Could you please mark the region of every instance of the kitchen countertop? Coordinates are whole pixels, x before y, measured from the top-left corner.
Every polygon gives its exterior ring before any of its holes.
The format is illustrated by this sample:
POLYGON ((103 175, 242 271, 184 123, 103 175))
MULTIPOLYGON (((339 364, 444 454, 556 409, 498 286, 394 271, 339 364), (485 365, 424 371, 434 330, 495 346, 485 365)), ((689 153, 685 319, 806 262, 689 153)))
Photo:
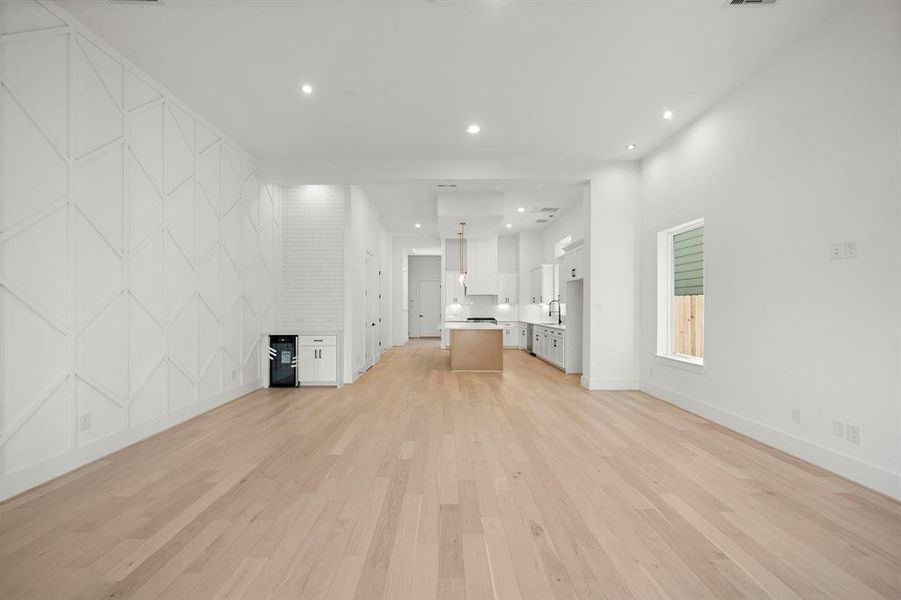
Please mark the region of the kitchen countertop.
POLYGON ((558 324, 555 322, 539 322, 521 319, 516 322, 525 323, 538 326, 561 330, 566 330, 566 324, 558 324))
POLYGON ((554 322, 540 322, 523 319, 502 320, 498 319, 498 326, 491 323, 460 321, 444 321, 442 327, 448 329, 501 329, 504 327, 499 323, 522 323, 556 329, 565 331, 567 325, 554 322))
POLYGON ((447 321, 442 324, 441 327, 448 330, 452 330, 456 329, 461 330, 499 330, 503 329, 503 326, 497 324, 486 322, 447 321))

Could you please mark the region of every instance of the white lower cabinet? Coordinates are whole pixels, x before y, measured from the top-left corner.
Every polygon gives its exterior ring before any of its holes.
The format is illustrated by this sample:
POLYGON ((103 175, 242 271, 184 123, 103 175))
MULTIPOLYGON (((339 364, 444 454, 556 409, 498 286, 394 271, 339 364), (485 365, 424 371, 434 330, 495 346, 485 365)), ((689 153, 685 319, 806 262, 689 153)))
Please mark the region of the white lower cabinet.
POLYGON ((333 335, 314 336, 310 335, 300 335, 299 339, 298 358, 298 377, 300 385, 338 385, 338 369, 337 336, 333 335))
POLYGON ((537 326, 533 326, 533 351, 535 355, 561 369, 564 369, 565 363, 565 335, 564 331, 556 329, 537 326))

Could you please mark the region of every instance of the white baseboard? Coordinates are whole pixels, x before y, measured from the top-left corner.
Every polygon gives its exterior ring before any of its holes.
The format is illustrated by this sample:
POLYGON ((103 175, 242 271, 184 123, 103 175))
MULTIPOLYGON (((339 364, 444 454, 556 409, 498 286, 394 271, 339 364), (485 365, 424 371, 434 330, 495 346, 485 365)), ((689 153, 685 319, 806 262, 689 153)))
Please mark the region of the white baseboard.
POLYGON ((893 473, 880 467, 861 461, 855 457, 849 456, 763 424, 651 384, 646 382, 641 382, 641 390, 676 406, 791 455, 891 497, 901 500, 901 473, 893 473))
POLYGON ((4 500, 69 472, 75 469, 186 421, 194 417, 261 388, 261 379, 255 379, 239 387, 205 399, 151 421, 137 425, 125 430, 97 440, 89 444, 71 449, 64 453, 13 472, 7 473, 0 477, 0 500, 4 500))
POLYGON ((583 375, 580 380, 581 386, 589 390, 596 391, 610 391, 633 390, 639 389, 639 382, 636 380, 610 380, 598 378, 593 378, 583 375))

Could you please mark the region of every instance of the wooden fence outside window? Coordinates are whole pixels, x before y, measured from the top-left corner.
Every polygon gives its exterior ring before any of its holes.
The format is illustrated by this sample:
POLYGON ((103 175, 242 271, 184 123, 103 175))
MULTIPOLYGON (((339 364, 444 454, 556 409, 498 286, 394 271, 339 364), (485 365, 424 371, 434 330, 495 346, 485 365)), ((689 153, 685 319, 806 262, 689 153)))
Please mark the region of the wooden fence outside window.
POLYGON ((703 358, 704 354, 704 294, 698 295, 680 295, 674 296, 674 308, 673 312, 674 330, 674 353, 703 358))

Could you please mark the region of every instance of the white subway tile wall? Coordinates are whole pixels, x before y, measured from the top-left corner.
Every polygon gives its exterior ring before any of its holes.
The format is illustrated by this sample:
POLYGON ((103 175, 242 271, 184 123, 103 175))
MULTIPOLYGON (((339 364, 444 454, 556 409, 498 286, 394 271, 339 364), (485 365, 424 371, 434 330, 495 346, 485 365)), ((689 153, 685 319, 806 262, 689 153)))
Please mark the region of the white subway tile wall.
POLYGON ((341 331, 343 327, 344 285, 344 243, 346 219, 345 215, 349 189, 343 186, 306 185, 283 188, 284 237, 280 328, 289 331, 341 331))

